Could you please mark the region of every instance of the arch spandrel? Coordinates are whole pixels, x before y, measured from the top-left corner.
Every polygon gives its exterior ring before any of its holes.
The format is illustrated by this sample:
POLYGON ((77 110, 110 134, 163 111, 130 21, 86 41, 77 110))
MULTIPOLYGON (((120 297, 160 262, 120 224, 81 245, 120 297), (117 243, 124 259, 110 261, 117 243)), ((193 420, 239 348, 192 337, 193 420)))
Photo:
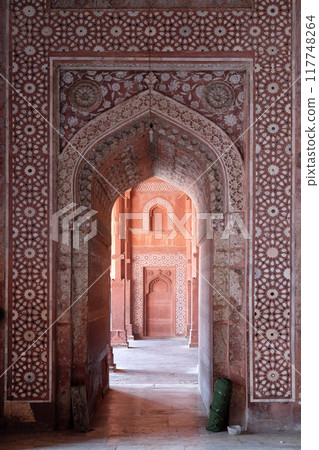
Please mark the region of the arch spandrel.
MULTIPOLYGON (((76 198, 73 200, 91 208, 92 180, 99 178, 105 177, 104 188, 106 196, 113 205, 117 197, 117 192, 122 192, 151 177, 155 176, 177 187, 183 192, 187 189, 187 194, 191 197, 198 211, 207 212, 207 211, 216 212, 228 211, 228 202, 223 189, 223 169, 219 161, 206 171, 207 167, 217 159, 207 146, 184 130, 180 129, 163 119, 153 118, 154 141, 151 148, 149 138, 149 117, 144 117, 104 140, 94 147, 88 156, 89 160, 101 177, 94 176, 92 167, 82 161, 78 169, 78 178, 74 180, 76 198), (135 154, 135 158, 131 160, 129 173, 121 166, 123 162, 119 156, 125 148, 130 150, 135 154), (149 173, 144 174, 156 146, 157 159, 153 161, 149 173), (128 176, 124 176, 117 180, 117 173, 124 169, 128 176), (108 189, 109 184, 114 185, 114 189, 108 189), (190 170, 190 160, 192 164, 192 170, 190 170), (143 166, 139 167, 138 160, 143 166)), ((126 154, 124 159, 128 160, 126 154)))
POLYGON ((228 210, 238 211, 243 209, 243 162, 239 151, 226 133, 210 120, 188 107, 156 91, 144 91, 96 117, 81 129, 67 145, 59 158, 58 185, 58 203, 60 209, 75 199, 73 182, 79 166, 93 148, 102 140, 114 134, 140 118, 147 117, 151 114, 167 121, 179 128, 186 131, 207 145, 216 159, 212 164, 219 161, 223 170, 225 188, 228 194, 229 203, 228 210))

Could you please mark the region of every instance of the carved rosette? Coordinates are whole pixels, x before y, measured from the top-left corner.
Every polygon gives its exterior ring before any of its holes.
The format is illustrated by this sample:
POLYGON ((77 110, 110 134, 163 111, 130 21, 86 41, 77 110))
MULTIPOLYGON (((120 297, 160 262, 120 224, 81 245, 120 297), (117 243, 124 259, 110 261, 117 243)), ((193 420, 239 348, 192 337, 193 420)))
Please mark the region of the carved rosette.
POLYGON ((69 92, 69 99, 73 107, 80 111, 90 112, 96 109, 100 104, 102 100, 102 92, 100 86, 96 83, 90 80, 80 80, 72 85, 69 92))
POLYGON ((230 108, 234 104, 235 98, 235 93, 232 86, 225 82, 221 81, 215 81, 206 86, 203 93, 204 100, 210 110, 217 112, 222 112, 230 108))

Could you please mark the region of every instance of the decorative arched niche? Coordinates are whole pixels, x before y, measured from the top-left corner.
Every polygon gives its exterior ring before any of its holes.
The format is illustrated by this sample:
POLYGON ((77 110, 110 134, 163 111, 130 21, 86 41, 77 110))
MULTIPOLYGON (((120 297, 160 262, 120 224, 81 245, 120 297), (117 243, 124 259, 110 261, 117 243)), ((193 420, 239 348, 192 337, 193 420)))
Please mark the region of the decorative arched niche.
POLYGON ((155 274, 151 279, 147 281, 146 292, 144 302, 144 336, 158 336, 176 335, 175 312, 176 311, 174 286, 172 282, 172 270, 165 270, 166 275, 160 270, 154 270, 155 274))
POLYGON ((143 208, 143 230, 155 231, 154 226, 155 216, 153 216, 157 213, 162 215, 162 227, 163 231, 173 230, 173 225, 171 217, 166 214, 169 213, 173 214, 173 208, 171 204, 166 200, 160 197, 156 197, 145 204, 143 208))
POLYGON ((167 231, 167 212, 165 208, 157 205, 155 205, 150 209, 149 214, 149 228, 151 232, 159 231, 163 232, 167 231))

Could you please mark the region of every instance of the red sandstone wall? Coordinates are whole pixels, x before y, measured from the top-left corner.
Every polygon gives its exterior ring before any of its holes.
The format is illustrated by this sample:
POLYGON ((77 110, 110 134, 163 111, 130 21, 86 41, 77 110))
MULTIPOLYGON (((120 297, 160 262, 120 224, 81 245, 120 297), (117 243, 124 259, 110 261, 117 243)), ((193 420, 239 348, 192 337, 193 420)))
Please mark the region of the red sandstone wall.
POLYGON ((92 208, 98 211, 97 218, 97 235, 89 241, 89 277, 88 282, 91 287, 88 293, 87 312, 87 362, 86 369, 88 393, 89 411, 91 413, 95 410, 108 386, 108 358, 111 350, 110 333, 110 286, 111 244, 110 213, 104 210, 103 199, 98 195, 92 196, 92 208))

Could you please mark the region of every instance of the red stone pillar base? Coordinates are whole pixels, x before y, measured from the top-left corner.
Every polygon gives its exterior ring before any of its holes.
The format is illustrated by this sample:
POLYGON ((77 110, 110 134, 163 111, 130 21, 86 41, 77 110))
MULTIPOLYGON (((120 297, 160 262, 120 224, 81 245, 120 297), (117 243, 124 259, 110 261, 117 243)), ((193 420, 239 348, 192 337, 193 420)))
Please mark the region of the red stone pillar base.
POLYGON ((109 372, 115 372, 116 368, 116 364, 114 362, 114 357, 113 350, 110 346, 110 348, 108 352, 107 363, 108 361, 108 368, 109 372))
POLYGON ((132 325, 130 324, 125 326, 126 330, 127 340, 134 340, 133 330, 132 329, 132 325))
POLYGON ((111 346, 114 347, 126 347, 128 346, 127 335, 125 330, 112 330, 111 333, 111 346))
POLYGON ((192 330, 191 329, 190 334, 188 346, 191 347, 198 347, 198 331, 192 330))

